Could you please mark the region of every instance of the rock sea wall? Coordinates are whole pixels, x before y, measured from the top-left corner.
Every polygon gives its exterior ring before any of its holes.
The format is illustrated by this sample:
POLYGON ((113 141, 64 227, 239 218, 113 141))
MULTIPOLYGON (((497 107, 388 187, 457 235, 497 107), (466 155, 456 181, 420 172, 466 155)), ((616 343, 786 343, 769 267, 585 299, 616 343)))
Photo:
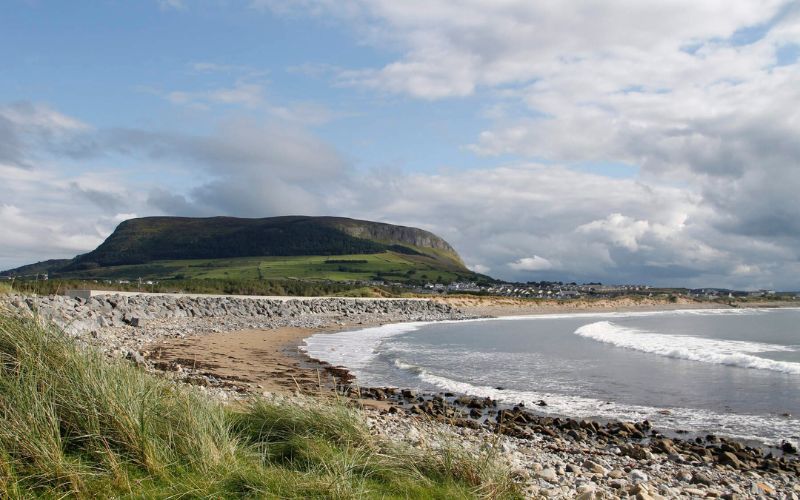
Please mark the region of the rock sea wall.
POLYGON ((427 300, 401 299, 301 298, 274 299, 262 298, 144 294, 128 296, 109 294, 86 299, 55 295, 47 296, 30 296, 18 295, 0 296, 0 309, 5 308, 13 314, 33 314, 44 321, 50 322, 68 334, 113 354, 125 355, 161 338, 171 338, 251 328, 265 328, 291 327, 312 328, 348 323, 380 323, 410 321, 434 321, 448 319, 461 319, 468 316, 455 307, 427 300))

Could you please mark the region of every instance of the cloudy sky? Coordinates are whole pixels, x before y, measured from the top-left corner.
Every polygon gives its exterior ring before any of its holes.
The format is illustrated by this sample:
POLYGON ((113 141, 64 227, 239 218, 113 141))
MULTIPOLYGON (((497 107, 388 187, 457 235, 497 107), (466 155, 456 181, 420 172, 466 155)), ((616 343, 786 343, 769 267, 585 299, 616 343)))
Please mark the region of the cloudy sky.
POLYGON ((152 215, 229 215, 255 217, 289 214, 338 215, 423 227, 450 240, 473 269, 506 279, 629 282, 668 285, 800 289, 800 4, 795 0, 534 1, 528 0, 179 0, 71 2, 9 0, 0 18, 0 269, 92 250, 125 218, 152 215))

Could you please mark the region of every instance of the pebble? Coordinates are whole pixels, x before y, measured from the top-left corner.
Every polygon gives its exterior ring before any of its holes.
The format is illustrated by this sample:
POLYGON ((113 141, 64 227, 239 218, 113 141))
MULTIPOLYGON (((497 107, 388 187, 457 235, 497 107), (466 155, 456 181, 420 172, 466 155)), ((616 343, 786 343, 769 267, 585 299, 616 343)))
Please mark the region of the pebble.
POLYGON ((632 482, 637 483, 642 483, 647 482, 649 478, 647 474, 637 469, 634 469, 629 472, 629 477, 632 482))
POLYGON ((613 479, 618 479, 624 477, 625 475, 624 471, 623 471, 619 469, 615 469, 608 473, 608 477, 612 478, 613 479))
POLYGON ((554 483, 558 482, 558 477, 555 470, 551 468, 547 468, 540 471, 536 472, 536 477, 543 479, 549 482, 554 483))
POLYGON ((593 473, 603 475, 607 475, 607 470, 603 467, 595 462, 591 461, 592 460, 587 460, 583 465, 586 469, 593 473))
MULTIPOLYGON (((591 500, 628 496, 643 500, 682 497, 718 497, 728 499, 767 497, 797 499, 800 494, 800 482, 797 475, 752 469, 743 471, 712 463, 702 463, 667 438, 657 442, 662 451, 651 453, 646 445, 587 439, 587 428, 573 428, 582 439, 577 440, 537 433, 527 433, 524 438, 494 433, 486 428, 455 427, 429 418, 408 416, 403 411, 392 413, 366 408, 361 411, 371 432, 391 441, 411 447, 438 450, 457 442, 471 455, 477 457, 497 457, 508 466, 528 497, 591 500)), ((302 298, 285 300, 225 298, 143 296, 127 297, 110 295, 93 298, 86 302, 64 297, 35 297, 13 296, 1 300, 23 315, 36 308, 41 317, 58 323, 81 342, 100 348, 111 356, 128 357, 134 362, 141 362, 141 348, 159 340, 247 328, 320 327, 335 325, 345 320, 349 323, 366 323, 452 319, 463 319, 468 317, 457 309, 430 301, 390 300, 360 301, 343 298, 302 298)), ((200 385, 196 389, 221 400, 255 397, 289 401, 293 404, 315 404, 312 397, 305 403, 305 395, 286 396, 265 391, 249 396, 217 387, 200 385)), ((720 460, 735 465, 739 459, 733 450, 720 455, 720 460)), ((192 369, 175 366, 174 377, 192 377, 192 369)), ((629 434, 639 432, 628 424, 620 427, 629 434)))

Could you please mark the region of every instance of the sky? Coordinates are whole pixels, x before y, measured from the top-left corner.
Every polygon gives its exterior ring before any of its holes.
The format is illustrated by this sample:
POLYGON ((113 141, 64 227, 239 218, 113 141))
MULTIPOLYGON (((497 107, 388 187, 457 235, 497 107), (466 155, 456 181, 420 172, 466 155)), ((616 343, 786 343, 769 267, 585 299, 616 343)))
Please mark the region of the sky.
POLYGON ((800 2, 783 0, 579 0, 568 2, 549 0, 164 0, 71 2, 6 0, 0 20, 0 269, 87 252, 99 245, 123 219, 153 215, 261 217, 292 214, 344 216, 426 228, 450 241, 471 269, 507 280, 636 283, 665 286, 800 290, 800 2))

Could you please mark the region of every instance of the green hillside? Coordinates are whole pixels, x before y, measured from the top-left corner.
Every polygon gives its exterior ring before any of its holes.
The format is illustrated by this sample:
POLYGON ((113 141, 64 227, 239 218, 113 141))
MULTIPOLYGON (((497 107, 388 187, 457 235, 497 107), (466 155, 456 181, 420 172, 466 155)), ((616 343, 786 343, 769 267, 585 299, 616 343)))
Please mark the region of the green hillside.
POLYGON ((96 250, 67 261, 49 261, 4 272, 5 275, 21 275, 35 267, 37 272, 50 272, 51 278, 180 280, 193 279, 299 279, 304 280, 418 282, 474 279, 480 277, 467 269, 454 249, 444 240, 430 232, 410 227, 333 217, 288 216, 258 219, 223 217, 204 218, 150 217, 124 221, 96 250))

